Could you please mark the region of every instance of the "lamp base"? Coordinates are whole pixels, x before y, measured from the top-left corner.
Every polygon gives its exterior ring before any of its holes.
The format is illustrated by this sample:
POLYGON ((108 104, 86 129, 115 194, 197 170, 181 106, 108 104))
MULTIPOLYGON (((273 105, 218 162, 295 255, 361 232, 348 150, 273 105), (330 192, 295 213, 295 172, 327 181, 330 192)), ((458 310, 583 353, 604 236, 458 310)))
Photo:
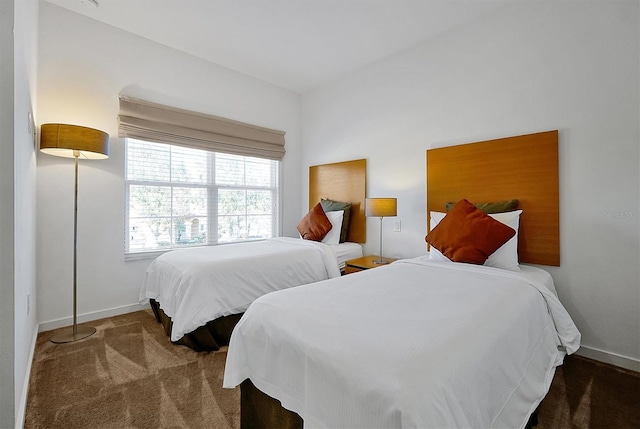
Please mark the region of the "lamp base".
POLYGON ((63 332, 59 334, 53 336, 50 341, 54 343, 67 343, 76 341, 84 339, 92 335, 96 332, 96 329, 92 327, 78 327, 74 336, 73 330, 63 332))
POLYGON ((374 260, 373 262, 374 264, 378 264, 382 265, 385 264, 389 264, 390 262, 386 260, 381 259, 379 260, 374 260))

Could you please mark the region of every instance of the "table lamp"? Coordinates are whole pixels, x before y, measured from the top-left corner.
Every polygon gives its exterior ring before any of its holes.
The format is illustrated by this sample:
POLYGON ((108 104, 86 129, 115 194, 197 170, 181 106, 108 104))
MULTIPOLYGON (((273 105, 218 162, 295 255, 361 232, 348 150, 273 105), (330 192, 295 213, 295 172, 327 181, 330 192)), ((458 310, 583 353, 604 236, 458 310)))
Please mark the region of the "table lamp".
POLYGON ((372 261, 376 264, 386 264, 389 262, 383 259, 383 232, 382 223, 384 217, 391 217, 397 215, 397 198, 366 198, 366 217, 380 217, 380 244, 379 259, 372 261))

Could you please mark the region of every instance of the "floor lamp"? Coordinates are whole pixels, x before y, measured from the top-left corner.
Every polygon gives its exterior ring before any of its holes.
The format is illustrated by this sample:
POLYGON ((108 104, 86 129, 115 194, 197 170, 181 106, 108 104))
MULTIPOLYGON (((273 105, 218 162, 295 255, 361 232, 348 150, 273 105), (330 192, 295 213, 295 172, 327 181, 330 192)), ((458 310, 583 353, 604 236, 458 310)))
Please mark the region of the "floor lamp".
POLYGON ((73 263, 73 325, 70 332, 65 331, 52 337, 51 341, 55 343, 66 343, 87 338, 95 333, 96 329, 92 327, 77 327, 77 231, 78 187, 78 171, 79 159, 106 159, 109 155, 109 135, 99 130, 80 126, 61 124, 42 124, 40 132, 40 148, 41 152, 52 155, 70 158, 74 158, 75 162, 74 220, 73 263))
POLYGON ((372 262, 376 264, 387 264, 389 261, 383 259, 382 248, 383 250, 383 232, 382 223, 384 217, 391 217, 397 215, 397 198, 366 198, 366 217, 380 217, 380 246, 379 259, 372 262))

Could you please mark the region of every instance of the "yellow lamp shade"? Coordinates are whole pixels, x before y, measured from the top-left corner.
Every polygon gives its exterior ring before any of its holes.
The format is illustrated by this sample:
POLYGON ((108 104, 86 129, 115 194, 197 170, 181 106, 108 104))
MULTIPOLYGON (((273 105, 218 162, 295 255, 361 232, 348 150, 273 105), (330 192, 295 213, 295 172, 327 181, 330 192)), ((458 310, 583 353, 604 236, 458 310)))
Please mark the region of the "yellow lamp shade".
POLYGON ((109 157, 109 134, 96 129, 73 125, 49 123, 41 125, 40 136, 40 148, 41 152, 51 155, 72 158, 76 156, 83 159, 105 159, 109 157))
POLYGON ((366 198, 366 216, 371 217, 380 217, 397 216, 397 198, 366 198))

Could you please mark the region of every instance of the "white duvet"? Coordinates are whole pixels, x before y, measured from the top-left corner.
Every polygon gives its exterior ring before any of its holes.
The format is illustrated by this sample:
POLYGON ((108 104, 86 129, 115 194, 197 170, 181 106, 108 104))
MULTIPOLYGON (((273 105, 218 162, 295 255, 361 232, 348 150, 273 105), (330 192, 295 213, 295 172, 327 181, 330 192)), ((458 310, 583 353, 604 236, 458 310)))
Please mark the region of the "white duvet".
POLYGON ((151 298, 159 302, 160 307, 173 321, 171 340, 176 341, 186 334, 216 318, 244 312, 255 299, 269 292, 340 276, 336 257, 330 246, 317 242, 292 238, 275 238, 262 241, 185 249, 165 253, 154 260, 147 270, 140 293, 140 301, 144 302, 151 298))
POLYGON ((265 295, 252 304, 234 330, 229 348, 224 379, 224 387, 235 387, 248 378, 263 392, 281 401, 284 407, 301 415, 306 428, 522 428, 548 390, 556 367, 561 364, 566 353, 572 353, 579 347, 580 335, 568 314, 555 295, 551 275, 540 269, 522 265, 522 272, 510 272, 490 267, 434 262, 421 257, 319 283, 265 295))

